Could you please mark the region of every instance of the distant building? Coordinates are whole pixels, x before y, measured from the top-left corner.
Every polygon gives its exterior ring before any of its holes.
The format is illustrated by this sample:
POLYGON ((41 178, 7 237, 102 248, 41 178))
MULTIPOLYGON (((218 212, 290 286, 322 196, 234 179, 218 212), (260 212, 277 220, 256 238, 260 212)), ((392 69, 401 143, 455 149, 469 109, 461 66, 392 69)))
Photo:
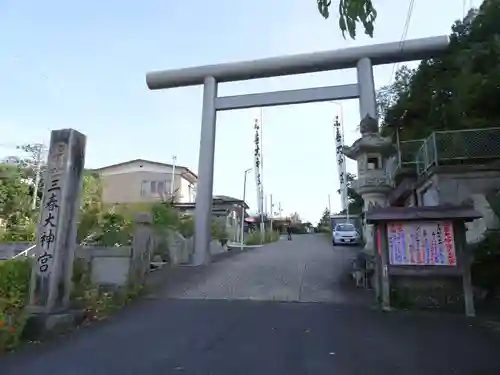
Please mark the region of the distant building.
POLYGON ((92 170, 100 175, 102 183, 102 199, 104 204, 115 204, 146 203, 165 200, 174 194, 177 202, 184 203, 194 202, 196 197, 196 188, 198 180, 198 176, 188 168, 180 165, 175 165, 175 173, 173 164, 169 164, 139 159, 135 159, 127 162, 106 166, 92 170), (174 180, 174 192, 171 191, 171 184, 173 178, 174 180))
POLYGON ((19 157, 15 156, 8 156, 4 158, 0 161, 1 164, 16 165, 20 164, 21 163, 21 159, 19 157))
MULTIPOLYGON (((212 215, 217 218, 220 224, 225 227, 229 240, 234 241, 238 241, 240 234, 242 212, 245 218, 248 218, 247 209, 250 207, 242 200, 237 198, 221 195, 217 196, 213 196, 212 205, 212 215)), ((183 213, 194 215, 195 211, 195 203, 193 202, 187 203, 180 202, 174 203, 174 207, 176 207, 183 213)))

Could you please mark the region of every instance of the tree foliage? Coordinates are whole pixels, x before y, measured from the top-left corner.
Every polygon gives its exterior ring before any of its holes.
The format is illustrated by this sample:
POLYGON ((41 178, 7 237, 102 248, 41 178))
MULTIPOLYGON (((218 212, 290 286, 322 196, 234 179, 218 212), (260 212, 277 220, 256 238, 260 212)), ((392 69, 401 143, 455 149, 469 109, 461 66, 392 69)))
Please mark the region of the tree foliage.
MULTIPOLYGON (((346 178, 347 191, 348 199, 348 206, 349 214, 358 214, 362 213, 364 204, 363 198, 358 194, 352 186, 352 184, 356 178, 356 175, 348 172, 346 178)), ((337 214, 341 215, 345 215, 347 212, 343 209, 337 214)), ((340 188, 337 192, 340 194, 340 188)))
POLYGON ((29 186, 23 178, 23 171, 19 166, 2 164, 0 166, 0 219, 2 219, 5 229, 16 232, 23 227, 27 225, 30 217, 31 217, 30 206, 31 199, 29 186))
POLYGON ((45 149, 43 144, 25 144, 16 146, 16 149, 24 151, 24 156, 9 156, 3 159, 3 164, 5 164, 18 167, 22 179, 25 179, 28 184, 31 196, 33 197, 34 191, 34 185, 37 180, 37 174, 39 174, 37 194, 37 199, 40 200, 43 193, 44 182, 43 181, 46 170, 46 164, 44 160, 44 153, 45 149))
POLYGON ((301 219, 299 214, 296 212, 295 212, 291 214, 289 220, 290 218, 291 223, 301 223, 301 219))
POLYGON ((80 205, 80 212, 79 223, 77 233, 77 241, 80 242, 85 240, 94 233, 95 228, 99 226, 99 222, 103 207, 101 198, 102 190, 101 182, 98 175, 90 172, 84 172, 80 205))
POLYGON ((327 208, 325 208, 325 209, 318 224, 318 227, 329 227, 331 219, 330 218, 330 210, 327 208))
MULTIPOLYGON (((373 5, 373 0, 339 0, 338 11, 339 9, 339 26, 345 38, 347 32, 351 38, 355 39, 358 24, 361 23, 366 34, 373 38, 374 24, 377 16, 377 12, 373 5)), ((328 19, 330 15, 331 0, 317 0, 318 11, 326 19, 328 19)))
POLYGON ((500 24, 498 20, 500 16, 500 1, 484 1, 479 10, 471 10, 464 20, 455 22, 450 38, 451 42, 444 54, 437 58, 423 60, 415 71, 402 67, 396 76, 396 80, 391 86, 383 88, 379 93, 379 107, 383 121, 382 130, 386 135, 393 132, 394 128, 399 127, 401 140, 426 138, 432 131, 443 130, 472 129, 492 127, 500 125, 500 110, 497 99, 500 95, 500 24))
MULTIPOLYGON (((397 104, 399 98, 403 97, 409 93, 411 80, 416 70, 403 65, 396 72, 394 81, 392 84, 381 87, 377 92, 376 99, 380 125, 384 128, 385 124, 385 115, 393 106, 397 104)), ((388 127, 398 125, 390 123, 388 127)))

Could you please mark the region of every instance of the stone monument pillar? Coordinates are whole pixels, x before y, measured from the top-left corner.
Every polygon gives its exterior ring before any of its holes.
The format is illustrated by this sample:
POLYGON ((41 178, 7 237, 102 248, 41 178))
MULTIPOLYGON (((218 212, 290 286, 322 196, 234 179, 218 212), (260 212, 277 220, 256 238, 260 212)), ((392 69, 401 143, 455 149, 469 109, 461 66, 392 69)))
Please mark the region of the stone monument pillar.
MULTIPOLYGON (((390 137, 382 137, 379 133, 377 120, 367 114, 360 124, 361 137, 357 140, 349 147, 344 147, 344 154, 349 158, 357 161, 358 169, 358 178, 354 182, 352 187, 361 195, 364 201, 364 213, 375 207, 383 207, 387 206, 387 198, 388 194, 392 188, 392 183, 389 176, 386 172, 386 163, 388 156, 392 155, 396 150, 390 137)), ((364 224, 365 251, 370 253, 374 250, 373 237, 373 225, 368 225, 364 224)))
POLYGON ((42 200, 40 206, 40 214, 31 283, 29 311, 36 314, 54 314, 63 312, 68 309, 72 283, 73 262, 76 243, 77 216, 79 209, 85 156, 86 136, 73 129, 52 130, 47 168, 44 180, 45 185, 42 200))

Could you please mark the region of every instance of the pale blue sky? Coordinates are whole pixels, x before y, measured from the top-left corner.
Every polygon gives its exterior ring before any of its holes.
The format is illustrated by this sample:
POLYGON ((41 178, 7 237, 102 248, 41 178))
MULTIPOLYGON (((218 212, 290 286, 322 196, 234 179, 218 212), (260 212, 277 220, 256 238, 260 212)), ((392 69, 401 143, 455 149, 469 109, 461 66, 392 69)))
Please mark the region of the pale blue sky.
MULTIPOLYGON (((326 22, 318 13, 315 0, 190 0, 146 0, 142 1, 88 0, 77 2, 66 0, 0 0, 0 143, 48 142, 50 129, 73 127, 88 136, 86 166, 91 168, 138 158, 170 163, 172 155, 177 155, 179 163, 197 171, 201 110, 201 87, 149 92, 145 83, 145 73, 152 70, 184 67, 338 48, 400 40, 409 1, 374 0, 379 12, 374 40, 362 35, 356 40, 344 40, 338 28, 336 15, 326 22)), ((302 218, 316 222, 328 203, 328 194, 332 194, 332 211, 339 209, 332 121, 340 107, 333 104, 322 103, 264 109, 264 183, 266 192, 273 194, 274 203, 281 202, 284 213, 298 212, 302 218)), ((241 197, 243 170, 253 166, 253 120, 260 110, 253 109, 220 113, 218 117, 214 186, 214 193, 241 197)), ((416 0, 407 38, 447 34, 453 21, 462 16, 464 2, 460 0, 416 0)), ((355 71, 348 70, 326 73, 224 84, 218 89, 221 95, 354 83, 355 71)), ((356 128, 359 118, 357 101, 344 101, 343 106, 347 144, 357 139, 356 128)), ((389 83, 392 66, 376 67, 375 78, 377 87, 389 83)), ((248 203, 255 208, 255 184, 252 174, 248 188, 248 203)), ((0 155, 13 154, 4 147, 0 155)), ((355 171, 354 164, 349 162, 348 170, 355 171)))

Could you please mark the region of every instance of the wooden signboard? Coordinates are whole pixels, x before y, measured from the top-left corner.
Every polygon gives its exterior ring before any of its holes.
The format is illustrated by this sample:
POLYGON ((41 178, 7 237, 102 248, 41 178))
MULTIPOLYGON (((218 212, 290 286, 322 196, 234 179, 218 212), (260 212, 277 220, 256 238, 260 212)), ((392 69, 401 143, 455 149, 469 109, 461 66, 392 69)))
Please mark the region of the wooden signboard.
POLYGON ((389 257, 389 264, 397 266, 415 265, 420 266, 457 266, 456 258, 455 245, 453 233, 453 225, 451 221, 426 221, 424 222, 387 222, 389 257))

